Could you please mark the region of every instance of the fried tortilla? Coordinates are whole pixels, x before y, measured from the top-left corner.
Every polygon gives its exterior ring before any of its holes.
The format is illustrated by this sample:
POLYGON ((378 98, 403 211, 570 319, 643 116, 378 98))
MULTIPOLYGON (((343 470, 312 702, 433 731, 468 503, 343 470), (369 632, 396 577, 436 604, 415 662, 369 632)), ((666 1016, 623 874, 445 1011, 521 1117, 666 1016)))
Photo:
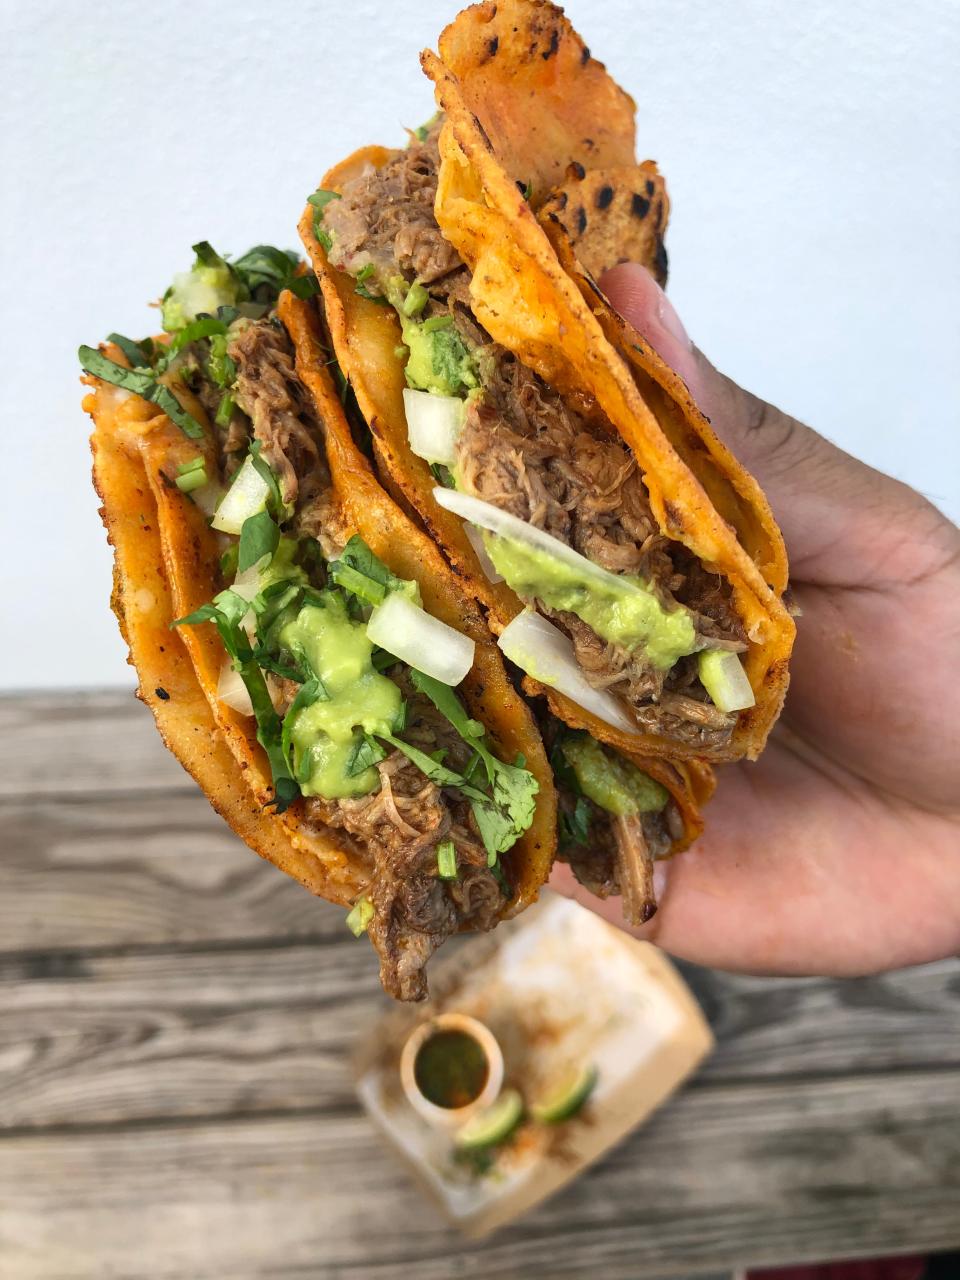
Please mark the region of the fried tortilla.
POLYGON ((569 724, 638 757, 725 759, 758 756, 784 699, 794 625, 782 602, 787 573, 783 542, 761 490, 718 440, 680 380, 607 305, 591 274, 635 254, 661 278, 667 266, 661 238, 669 204, 657 168, 633 160, 633 107, 554 6, 527 0, 465 9, 421 62, 435 84, 440 114, 401 150, 366 148, 329 172, 301 219, 301 235, 323 288, 335 350, 371 429, 374 450, 387 485, 413 507, 487 615, 505 653, 525 671, 528 692, 547 694, 553 711, 569 724))
MULTIPOLYGON (((423 998, 428 957, 453 931, 488 928, 534 901, 555 856, 557 799, 551 767, 530 709, 513 687, 480 613, 432 542, 382 489, 362 448, 364 424, 347 413, 332 381, 328 341, 310 285, 283 255, 261 246, 231 266, 203 244, 192 272, 178 278, 164 300, 165 335, 139 345, 121 337, 96 351, 81 349, 91 391, 84 403, 94 420, 95 478, 115 556, 114 605, 147 701, 169 746, 245 842, 318 895, 350 908, 350 927, 368 933, 379 954, 383 986, 401 1000, 423 998), (422 670, 439 661, 458 661, 465 644, 470 654, 456 679, 422 670), (393 621, 374 638, 374 617, 389 604, 393 621)), ((639 818, 655 856, 669 856, 696 837, 704 794, 694 778, 653 767, 664 788, 639 818)), ((596 804, 595 840, 613 839, 596 804)), ((656 783, 629 775, 642 800, 656 783)), ((614 802, 637 808, 629 788, 614 802)))

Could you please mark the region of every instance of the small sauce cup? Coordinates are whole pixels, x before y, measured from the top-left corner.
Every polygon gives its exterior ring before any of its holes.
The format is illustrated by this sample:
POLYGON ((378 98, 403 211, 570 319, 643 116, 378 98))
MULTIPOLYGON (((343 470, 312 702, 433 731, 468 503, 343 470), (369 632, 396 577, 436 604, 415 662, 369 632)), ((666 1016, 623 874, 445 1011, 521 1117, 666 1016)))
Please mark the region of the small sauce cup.
POLYGON ((468 1015, 448 1013, 438 1015, 418 1025, 404 1044, 400 1060, 401 1083, 408 1101, 423 1118, 433 1125, 444 1128, 458 1128, 470 1115, 491 1105, 499 1095, 503 1083, 504 1067, 502 1052, 494 1036, 485 1025, 468 1015))

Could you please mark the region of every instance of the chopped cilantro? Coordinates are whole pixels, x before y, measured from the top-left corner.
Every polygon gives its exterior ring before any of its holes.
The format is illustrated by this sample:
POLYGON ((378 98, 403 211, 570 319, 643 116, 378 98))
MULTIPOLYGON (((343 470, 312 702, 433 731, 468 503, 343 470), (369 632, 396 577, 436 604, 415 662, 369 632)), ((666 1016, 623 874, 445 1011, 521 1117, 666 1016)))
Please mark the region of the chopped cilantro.
POLYGON ((458 880, 458 870, 455 845, 451 839, 441 842, 437 849, 437 855, 438 877, 443 880, 458 880))
POLYGON ((122 335, 117 333, 108 334, 107 340, 119 348, 130 363, 132 368, 150 368, 150 356, 143 345, 136 343, 122 335))
POLYGON ((156 405, 191 439, 202 439, 204 434, 203 427, 179 403, 169 388, 160 383, 152 372, 130 369, 116 363, 94 348, 82 344, 78 353, 80 362, 84 371, 106 382, 124 389, 156 405))
POLYGON ((382 746, 370 734, 364 733, 357 740, 345 767, 346 774, 350 777, 356 776, 385 758, 386 753, 382 746))
POLYGON ((488 855, 488 865, 492 865, 500 852, 506 851, 529 828, 535 813, 535 798, 540 788, 535 778, 520 762, 510 765, 498 759, 485 744, 483 725, 469 717, 452 688, 414 669, 410 674, 413 685, 428 697, 437 709, 480 757, 491 791, 489 796, 462 778, 459 785, 469 800, 488 855))
POLYGON ((404 581, 393 574, 371 550, 359 535, 353 535, 338 558, 328 565, 328 574, 332 581, 367 604, 377 605, 382 603, 389 591, 403 589, 406 585, 404 581))
POLYGON ((280 530, 266 509, 246 518, 241 528, 239 544, 238 570, 243 572, 253 566, 264 556, 272 556, 276 550, 280 539, 280 530))
POLYGON ((299 788, 289 768, 282 744, 282 725, 270 698, 263 673, 240 623, 249 608, 249 602, 235 592, 228 590, 218 594, 213 601, 190 614, 171 623, 171 627, 211 622, 216 625, 225 649, 241 677, 249 695, 257 725, 257 739, 267 755, 271 770, 274 789, 273 805, 277 813, 282 813, 299 796, 299 788))

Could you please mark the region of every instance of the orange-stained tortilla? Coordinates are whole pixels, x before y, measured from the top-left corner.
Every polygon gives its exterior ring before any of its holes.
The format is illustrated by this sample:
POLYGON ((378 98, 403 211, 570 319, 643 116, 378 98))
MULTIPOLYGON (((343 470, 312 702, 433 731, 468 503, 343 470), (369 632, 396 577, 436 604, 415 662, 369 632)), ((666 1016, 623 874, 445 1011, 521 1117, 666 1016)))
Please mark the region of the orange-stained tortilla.
MULTIPOLYGON (((314 209, 307 204, 299 225, 300 235, 321 285, 328 327, 341 370, 348 379, 371 432, 374 450, 387 484, 414 509, 441 547, 462 584, 488 611, 488 623, 497 634, 523 607, 514 592, 503 583, 491 584, 483 570, 461 520, 437 504, 432 495, 437 483, 426 462, 410 452, 402 394, 406 381, 395 351, 402 337, 395 311, 358 295, 353 278, 333 268, 314 231, 314 209)), ((658 772, 656 761, 662 754, 638 746, 639 735, 620 733, 558 692, 524 676, 523 687, 532 696, 545 696, 553 713, 570 726, 588 731, 595 739, 613 744, 645 771, 656 777, 671 791, 685 819, 688 831, 673 851, 688 847, 703 828, 696 808, 713 794, 714 778, 709 766, 700 764, 695 784, 664 760, 664 775, 658 772)), ((361 149, 323 176, 322 189, 337 191, 369 166, 380 167, 392 154, 382 146, 361 149)), ((316 367, 324 365, 326 354, 316 356, 316 367)))
POLYGON ((562 226, 581 266, 594 277, 624 262, 637 263, 647 268, 662 287, 666 287, 668 263, 664 239, 670 207, 664 180, 654 161, 644 161, 641 165, 586 171, 570 166, 565 182, 553 190, 538 211, 541 222, 556 221, 562 226))
POLYGON ((479 133, 494 141, 502 163, 516 181, 530 190, 530 203, 537 208, 549 190, 563 183, 570 165, 588 170, 634 166, 635 103, 591 54, 558 7, 545 3, 492 0, 465 8, 439 36, 439 54, 446 67, 458 78, 465 108, 471 112, 479 133))
MULTIPOLYGON (((394 573, 418 582, 426 609, 476 640, 475 664, 460 690, 472 716, 484 724, 499 755, 511 761, 521 754, 540 786, 534 823, 502 859, 515 892, 504 913, 513 915, 534 900, 549 871, 556 847, 556 795, 544 747, 528 706, 508 682, 502 659, 472 599, 463 592, 434 545, 385 493, 354 441, 328 371, 318 319, 311 305, 284 293, 278 309, 295 345, 298 372, 311 394, 324 429, 333 488, 340 506, 338 532, 344 540, 356 531, 394 573)), ((156 568, 164 587, 163 626, 209 601, 218 588, 220 546, 203 513, 174 483, 178 466, 211 447, 188 440, 168 418, 146 402, 89 378, 96 391, 84 402, 95 421, 94 453, 119 460, 101 486, 112 503, 123 461, 150 501, 156 568)), ((255 735, 255 722, 224 705, 215 695, 225 658, 217 630, 207 624, 168 632, 173 647, 188 656, 205 703, 203 722, 219 731, 218 748, 232 759, 231 782, 217 788, 221 793, 240 778, 255 811, 262 812, 273 797, 269 766, 255 735)), ((274 850, 265 854, 327 898, 346 905, 365 888, 370 868, 360 867, 336 831, 317 832, 304 824, 298 804, 284 814, 266 814, 262 821, 274 835, 274 850)), ((117 552, 117 572, 128 596, 137 593, 142 566, 122 561, 117 552)), ((133 655, 145 689, 155 681, 148 649, 133 655)), ((210 430, 201 405, 178 385, 191 413, 210 430)), ((167 735, 168 746, 183 760, 181 738, 167 735)), ((123 363, 121 352, 111 346, 110 357, 123 363)), ((200 784, 212 796, 209 774, 200 784)))
POLYGON ((94 484, 102 500, 101 513, 114 554, 114 588, 111 602, 139 679, 138 695, 151 709, 164 742, 199 785, 215 809, 248 846, 315 893, 330 894, 319 861, 308 852, 294 847, 276 821, 263 811, 246 784, 243 771, 219 730, 180 636, 168 626, 175 613, 166 574, 155 501, 134 441, 158 416, 154 407, 93 379, 85 379, 94 389, 83 402, 96 423, 92 438, 94 484))
MULTIPOLYGON (((421 58, 446 118, 440 137, 441 157, 436 212, 442 232, 472 270, 471 301, 477 322, 554 387, 594 402, 632 448, 649 493, 652 511, 663 534, 688 547, 710 571, 723 575, 731 585, 734 604, 751 642, 743 662, 757 701, 755 707, 740 713, 729 744, 714 750, 695 749, 651 735, 629 735, 606 729, 596 734, 622 749, 674 756, 700 754, 718 760, 758 756, 783 702, 795 627, 781 599, 785 567, 782 539, 758 488, 748 476, 735 485, 729 477, 741 469, 705 428, 705 422, 671 385, 664 421, 683 428, 687 459, 677 449, 635 380, 634 371, 557 257, 557 253, 516 183, 532 159, 521 151, 522 131, 511 131, 504 153, 517 168, 506 170, 499 154, 500 139, 475 114, 476 105, 447 66, 429 51, 421 58), (744 546, 726 515, 742 504, 742 525, 755 539, 752 547, 744 546), (702 481, 691 467, 701 451, 709 457, 702 481), (722 512, 713 499, 729 483, 730 501, 722 512)), ((508 8, 515 25, 528 21, 529 46, 553 5, 513 0, 497 9, 498 20, 508 8)), ((504 63, 500 113, 506 112, 511 83, 522 82, 523 66, 504 63)), ((480 7, 458 17, 473 32, 480 7)), ((525 110, 525 98, 515 95, 514 111, 525 110)), ((458 45, 461 68, 466 54, 458 45)))

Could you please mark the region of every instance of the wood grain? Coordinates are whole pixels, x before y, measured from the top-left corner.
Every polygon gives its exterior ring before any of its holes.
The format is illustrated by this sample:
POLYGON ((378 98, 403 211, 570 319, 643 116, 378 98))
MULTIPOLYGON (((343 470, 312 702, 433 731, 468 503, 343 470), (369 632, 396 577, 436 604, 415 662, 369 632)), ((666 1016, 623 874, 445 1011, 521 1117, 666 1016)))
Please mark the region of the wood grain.
POLYGON ((111 947, 126 945, 184 945, 211 941, 325 935, 344 918, 245 847, 191 783, 191 791, 171 793, 142 792, 84 799, 0 802, 4 855, 0 862, 0 950, 111 947))
POLYGON ((104 794, 127 790, 146 791, 192 790, 195 784, 162 744, 149 711, 137 700, 132 690, 65 694, 57 692, 0 697, 0 796, 58 797, 71 794, 104 794))
POLYGON ((342 912, 314 899, 239 844, 163 748, 144 707, 126 692, 0 699, 0 1280, 100 1280, 101 1276, 307 1280, 446 1280, 453 1275, 524 1280, 533 1275, 634 1280, 725 1271, 736 1265, 960 1246, 960 960, 854 982, 757 979, 680 966, 715 1026, 719 1048, 688 1088, 640 1132, 557 1199, 486 1244, 465 1246, 445 1227, 355 1108, 347 1063, 354 1039, 384 1005, 370 949, 345 934, 342 912))
POLYGON ((165 1125, 20 1136, 5 1141, 0 1169, 0 1252, 11 1276, 231 1277, 363 1276, 365 1280, 447 1280, 455 1274, 511 1279, 599 1275, 615 1280, 752 1263, 955 1245, 960 1162, 953 1126, 960 1104, 960 1081, 954 1072, 931 1075, 828 1082, 713 1087, 684 1093, 588 1176, 517 1226, 480 1245, 463 1246, 421 1198, 359 1116, 302 1115, 214 1124, 165 1125))
MULTIPOLYGON (((340 910, 316 904, 329 932, 312 944, 240 946, 142 953, 35 952, 0 956, 0 1128, 120 1122, 158 1118, 249 1115, 288 1108, 348 1110, 355 1106, 347 1061, 354 1039, 387 1004, 380 992, 371 948, 346 934, 340 910)), ((805 1079, 849 1073, 941 1069, 960 1058, 960 963, 946 963, 894 976, 839 984, 825 982, 773 983, 688 971, 695 984, 710 985, 719 1046, 692 1086, 797 1075, 805 1079), (771 1007, 773 991, 783 991, 783 1008, 771 1007)))

